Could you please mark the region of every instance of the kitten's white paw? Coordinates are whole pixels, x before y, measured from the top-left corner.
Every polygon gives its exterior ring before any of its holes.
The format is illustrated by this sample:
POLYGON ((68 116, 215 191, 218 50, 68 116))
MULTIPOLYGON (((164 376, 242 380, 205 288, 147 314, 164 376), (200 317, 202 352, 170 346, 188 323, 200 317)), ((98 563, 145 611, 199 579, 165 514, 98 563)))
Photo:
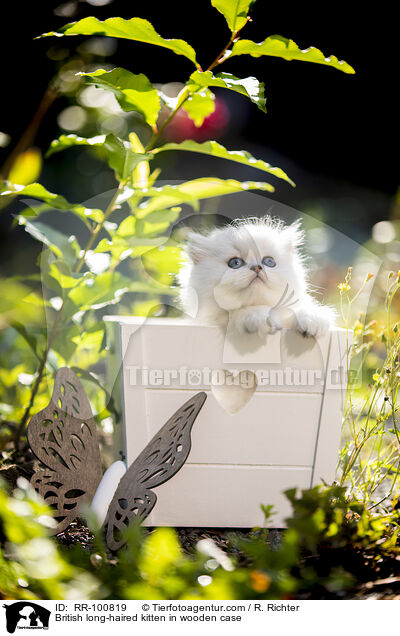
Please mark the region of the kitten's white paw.
POLYGON ((255 333, 259 330, 262 323, 262 319, 258 313, 254 313, 247 315, 243 322, 243 329, 244 333, 249 333, 247 334, 255 333))
POLYGON ((300 309, 296 311, 297 329, 302 335, 310 337, 319 337, 323 336, 327 333, 333 322, 332 317, 332 311, 327 307, 317 307, 319 306, 305 309, 300 309))
POLYGON ((243 331, 246 333, 258 333, 262 337, 268 334, 273 334, 282 329, 282 325, 278 315, 275 311, 264 307, 261 309, 255 309, 248 313, 243 321, 243 331))
POLYGON ((264 324, 261 329, 261 335, 266 333, 270 334, 274 334, 282 329, 282 324, 278 314, 274 309, 270 309, 268 313, 264 324))

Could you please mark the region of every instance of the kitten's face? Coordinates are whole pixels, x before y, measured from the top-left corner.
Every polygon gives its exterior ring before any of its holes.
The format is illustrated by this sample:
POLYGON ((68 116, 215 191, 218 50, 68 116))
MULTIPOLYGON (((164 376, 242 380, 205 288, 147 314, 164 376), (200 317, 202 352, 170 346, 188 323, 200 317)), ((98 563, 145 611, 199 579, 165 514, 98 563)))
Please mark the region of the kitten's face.
POLYGON ((304 273, 295 249, 300 238, 298 229, 292 227, 278 228, 267 224, 250 222, 239 226, 214 230, 209 236, 193 235, 189 236, 189 253, 193 261, 192 280, 199 295, 212 293, 217 303, 222 309, 231 310, 250 305, 263 305, 274 306, 285 292, 285 287, 297 292, 304 282, 304 273))

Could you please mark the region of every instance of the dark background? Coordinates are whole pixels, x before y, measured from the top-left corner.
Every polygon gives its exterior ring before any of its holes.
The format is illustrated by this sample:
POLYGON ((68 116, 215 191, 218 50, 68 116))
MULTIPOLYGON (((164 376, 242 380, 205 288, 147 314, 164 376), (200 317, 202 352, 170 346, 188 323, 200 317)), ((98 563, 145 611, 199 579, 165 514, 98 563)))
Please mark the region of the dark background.
MULTIPOLYGON (((367 238, 373 223, 394 214, 394 198, 399 182, 397 155, 397 69, 398 49, 393 5, 382 3, 366 10, 366 5, 326 3, 275 3, 258 0, 251 11, 255 22, 247 25, 241 36, 260 41, 275 33, 292 38, 300 47, 317 46, 327 55, 333 54, 351 64, 357 75, 348 75, 331 68, 314 64, 263 57, 257 59, 246 56, 228 61, 221 69, 239 76, 254 75, 265 82, 268 114, 264 114, 243 98, 224 94, 232 112, 231 125, 220 141, 231 148, 248 148, 253 154, 287 170, 297 184, 295 191, 282 182, 277 182, 276 199, 301 210, 314 205, 322 206, 325 221, 360 241, 367 238)), ((2 66, 2 88, 0 129, 12 137, 10 147, 0 150, 0 164, 4 161, 13 144, 30 120, 55 70, 55 62, 45 55, 51 45, 61 43, 55 39, 33 40, 36 35, 89 15, 103 19, 116 15, 126 18, 137 16, 149 19, 161 36, 186 39, 197 51, 200 64, 206 68, 230 37, 225 20, 206 0, 187 2, 141 2, 115 0, 104 6, 93 6, 84 1, 79 2, 77 12, 71 18, 58 15, 60 2, 6 2, 1 8, 2 38, 0 42, 2 66)), ((190 61, 169 51, 148 45, 119 40, 116 52, 107 61, 135 72, 145 72, 153 82, 184 81, 193 70, 190 61)), ((186 161, 165 166, 165 177, 186 178, 214 174, 224 177, 263 179, 262 173, 231 172, 228 162, 212 163, 200 160, 196 163, 186 161)), ((65 165, 56 160, 42 173, 41 181, 50 189, 79 200, 84 199, 78 190, 74 188, 74 169, 66 176, 65 165)), ((60 133, 56 121, 57 115, 69 102, 62 97, 53 104, 39 130, 35 144, 45 151, 52 139, 60 133)), ((12 210, 3 210, 1 223, 3 232, 9 229, 12 210)), ((73 49, 82 38, 63 38, 63 45, 73 49)))

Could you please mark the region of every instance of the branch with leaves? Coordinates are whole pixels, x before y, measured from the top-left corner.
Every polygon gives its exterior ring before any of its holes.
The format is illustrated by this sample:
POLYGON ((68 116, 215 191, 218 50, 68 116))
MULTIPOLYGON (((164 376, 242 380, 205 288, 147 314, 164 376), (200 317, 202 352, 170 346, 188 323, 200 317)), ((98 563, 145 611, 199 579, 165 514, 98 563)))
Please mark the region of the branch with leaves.
POLYGON ((173 294, 169 278, 134 280, 121 273, 120 264, 128 259, 134 264, 141 260, 152 271, 151 260, 160 264, 158 248, 163 247, 162 255, 169 273, 179 262, 179 248, 168 243, 167 232, 179 217, 183 204, 198 208, 200 200, 253 189, 274 192, 274 185, 265 181, 238 181, 233 179, 201 178, 174 185, 156 185, 160 170, 149 171, 151 166, 163 152, 198 153, 244 165, 294 185, 289 176, 280 167, 275 167, 243 150, 229 150, 215 141, 200 143, 190 140, 179 143, 161 143, 165 128, 182 108, 198 127, 215 109, 214 87, 237 92, 266 113, 264 86, 255 76, 240 78, 228 72, 219 72, 221 64, 240 55, 279 57, 286 60, 300 60, 329 66, 347 73, 354 73, 352 67, 333 56, 327 58, 314 47, 302 50, 292 41, 277 35, 270 36, 260 43, 241 39, 242 29, 251 22, 249 14, 252 0, 211 0, 212 5, 225 17, 230 34, 227 43, 206 70, 202 70, 193 47, 182 39, 166 39, 158 34, 151 23, 141 18, 124 19, 117 17, 101 21, 94 17, 85 18, 39 37, 104 36, 151 44, 186 58, 194 67, 177 98, 166 97, 143 73, 135 74, 123 68, 103 69, 81 73, 86 83, 113 93, 122 111, 139 113, 152 135, 146 146, 133 130, 127 140, 110 133, 86 138, 74 134, 62 135, 51 144, 46 156, 80 146, 94 149, 114 172, 117 186, 106 210, 89 208, 81 204, 72 204, 62 196, 51 192, 38 183, 27 185, 4 183, 0 196, 29 196, 40 202, 21 213, 17 220, 31 236, 42 243, 41 268, 49 326, 48 338, 41 334, 41 346, 23 329, 18 332, 34 350, 38 364, 33 384, 16 433, 17 441, 24 434, 47 370, 66 364, 76 364, 78 347, 96 341, 98 349, 88 357, 87 366, 81 371, 90 377, 91 369, 104 353, 98 345, 104 330, 95 312, 119 301, 127 293, 137 292, 158 298, 173 294), (86 244, 81 246, 76 237, 64 234, 42 221, 42 213, 55 208, 60 214, 68 210, 90 234, 86 244), (163 105, 169 109, 169 114, 160 124, 160 111, 163 105), (121 222, 120 208, 127 210, 121 222), (112 220, 118 210, 117 223, 112 220))

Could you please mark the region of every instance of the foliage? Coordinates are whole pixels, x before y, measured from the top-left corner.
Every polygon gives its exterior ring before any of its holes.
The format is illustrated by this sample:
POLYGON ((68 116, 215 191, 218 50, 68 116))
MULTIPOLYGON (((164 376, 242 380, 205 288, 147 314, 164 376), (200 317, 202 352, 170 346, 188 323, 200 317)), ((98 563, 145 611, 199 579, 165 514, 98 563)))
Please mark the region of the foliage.
POLYGON ((367 275, 363 284, 356 292, 352 292, 351 267, 344 282, 339 285, 342 301, 342 315, 344 324, 353 327, 354 338, 348 362, 352 380, 347 391, 343 434, 345 439, 340 459, 341 484, 346 486, 371 509, 377 508, 387 512, 397 507, 399 487, 400 459, 400 437, 398 415, 398 395, 400 384, 400 370, 399 363, 400 345, 399 324, 393 311, 394 306, 398 300, 400 285, 400 275, 391 271, 387 274, 386 287, 380 303, 380 325, 376 320, 360 316, 354 324, 350 324, 352 308, 355 301, 372 279, 372 275, 367 275))
MULTIPOLYGON (((225 553, 210 539, 200 540, 190 555, 184 553, 175 531, 169 528, 159 528, 149 533, 136 524, 127 530, 127 547, 116 556, 108 555, 100 533, 95 534, 90 550, 77 546, 67 550, 48 537, 48 527, 51 523, 50 510, 41 502, 25 480, 20 479, 16 490, 9 496, 3 486, 0 490, 0 528, 4 535, 4 547, 0 554, 0 592, 5 598, 26 599, 66 599, 70 598, 218 600, 229 599, 285 599, 298 597, 331 598, 359 581, 368 580, 378 571, 384 556, 396 563, 399 553, 396 543, 398 529, 393 527, 393 519, 370 514, 362 504, 346 496, 344 487, 318 487, 298 493, 294 490, 286 492, 293 511, 279 546, 271 547, 266 529, 254 529, 245 540, 232 533, 227 550, 240 551, 241 562, 225 553)), ((264 507, 267 518, 271 513, 270 507, 264 507)))
POLYGON ((3 380, 2 414, 8 430, 3 443, 9 443, 12 430, 15 443, 23 436, 31 415, 42 407, 48 396, 48 381, 59 366, 73 366, 97 389, 91 396, 100 421, 110 416, 107 391, 100 396, 98 388, 102 386, 101 364, 105 354, 102 315, 118 303, 121 312, 134 313, 148 306, 148 302, 168 307, 174 293, 173 274, 177 272, 181 250, 170 234, 185 204, 198 211, 201 200, 251 189, 272 192, 276 189, 272 183, 208 177, 178 184, 161 184, 157 160, 164 151, 193 152, 226 159, 257 170, 294 185, 283 170, 254 157, 245 150, 229 150, 213 140, 200 144, 188 139, 182 143, 163 143, 163 130, 182 108, 198 127, 214 109, 214 87, 235 91, 265 111, 264 84, 254 77, 239 78, 229 72, 220 72, 219 67, 228 58, 243 54, 276 56, 329 64, 347 73, 351 67, 333 57, 326 61, 317 49, 301 51, 293 42, 273 35, 260 46, 243 39, 244 46, 240 49, 241 31, 249 21, 250 0, 235 3, 213 0, 212 4, 226 19, 231 37, 209 68, 200 67, 194 48, 182 39, 167 39, 158 34, 151 23, 141 18, 124 19, 117 17, 101 21, 94 17, 88 17, 41 36, 101 36, 125 39, 166 49, 172 62, 172 54, 183 56, 193 65, 185 85, 175 98, 168 97, 142 73, 135 74, 124 68, 82 68, 82 64, 71 65, 54 80, 52 89, 56 90, 68 79, 70 93, 83 82, 114 97, 121 111, 135 114, 137 126, 120 137, 112 132, 97 136, 62 135, 51 143, 47 156, 71 148, 90 147, 98 159, 104 161, 114 173, 116 186, 105 205, 88 206, 69 202, 65 197, 32 180, 40 171, 40 157, 31 150, 15 160, 0 190, 0 197, 6 203, 18 196, 27 199, 27 207, 19 213, 17 223, 43 247, 39 260, 41 278, 27 274, 22 283, 32 290, 21 305, 21 312, 7 312, 0 324, 9 326, 10 333, 3 340, 0 349, 0 369, 5 369, 23 385, 16 388, 3 380), (26 323, 26 305, 30 302, 46 316, 47 326, 26 323), (73 220, 76 230, 73 235, 64 233, 58 220, 52 221, 48 213, 53 209, 73 220))
MULTIPOLYGON (((173 62, 172 54, 183 56, 191 65, 185 85, 176 97, 168 97, 145 76, 122 68, 110 69, 102 62, 96 70, 73 63, 58 74, 50 90, 71 95, 83 83, 112 95, 122 110, 135 116, 134 124, 126 135, 112 132, 97 136, 64 134, 51 143, 47 156, 69 149, 89 151, 113 171, 116 185, 103 204, 72 203, 35 180, 41 169, 41 155, 31 149, 13 158, 0 189, 3 204, 22 196, 27 204, 16 221, 43 248, 39 258, 40 276, 29 268, 25 275, 1 282, 0 312, 0 449, 6 459, 19 451, 30 417, 49 402, 48 385, 58 368, 67 365, 95 389, 90 396, 99 424, 108 420, 114 408, 104 385, 105 336, 102 316, 118 303, 120 312, 137 313, 157 304, 167 311, 175 292, 174 277, 179 265, 180 247, 172 232, 184 206, 199 210, 201 200, 251 190, 274 192, 273 183, 208 177, 176 184, 160 182, 159 156, 166 152, 198 153, 240 164, 294 185, 283 170, 253 156, 245 150, 230 150, 215 141, 164 142, 163 131, 182 108, 197 127, 215 110, 215 89, 234 91, 266 113, 265 85, 253 76, 243 78, 220 70, 220 65, 240 55, 277 57, 318 63, 352 74, 353 68, 333 56, 327 58, 314 47, 302 51, 293 41, 273 34, 260 43, 241 39, 241 31, 248 23, 252 0, 211 0, 212 5, 225 17, 230 34, 229 40, 208 68, 202 69, 192 46, 183 40, 162 38, 147 20, 114 18, 101 21, 94 16, 77 21, 45 36, 99 35, 162 47, 173 62), (62 230, 64 220, 74 221, 74 235, 62 230), (57 222, 53 222, 49 211, 55 209, 57 222)), ((344 585, 351 585, 361 566, 349 557, 349 550, 368 550, 379 556, 389 554, 396 556, 397 517, 371 512, 339 487, 313 489, 302 493, 287 492, 294 511, 277 551, 268 545, 266 530, 257 530, 244 542, 232 536, 231 545, 238 545, 246 563, 232 563, 222 552, 204 544, 191 556, 184 555, 174 530, 159 529, 147 535, 137 527, 130 528, 127 549, 116 558, 108 558, 101 536, 96 534, 91 552, 78 548, 66 551, 47 536, 51 513, 22 481, 12 495, 0 488, 1 549, 0 554, 0 592, 8 598, 179 598, 184 599, 285 598, 317 589, 328 595, 344 585), (329 548, 333 557, 321 567, 314 557, 329 548)), ((386 503, 392 500, 400 467, 396 413, 399 347, 397 326, 391 324, 390 307, 400 281, 388 289, 388 325, 382 342, 386 349, 386 359, 371 378, 373 389, 355 415, 352 394, 346 418, 353 436, 343 450, 341 482, 361 494, 362 503, 386 503), (392 484, 380 502, 375 498, 386 478, 392 484), (374 463, 364 455, 370 452, 374 463)), ((371 323, 356 329, 355 353, 370 353, 371 323)), ((349 279, 341 293, 347 297, 349 279)))

